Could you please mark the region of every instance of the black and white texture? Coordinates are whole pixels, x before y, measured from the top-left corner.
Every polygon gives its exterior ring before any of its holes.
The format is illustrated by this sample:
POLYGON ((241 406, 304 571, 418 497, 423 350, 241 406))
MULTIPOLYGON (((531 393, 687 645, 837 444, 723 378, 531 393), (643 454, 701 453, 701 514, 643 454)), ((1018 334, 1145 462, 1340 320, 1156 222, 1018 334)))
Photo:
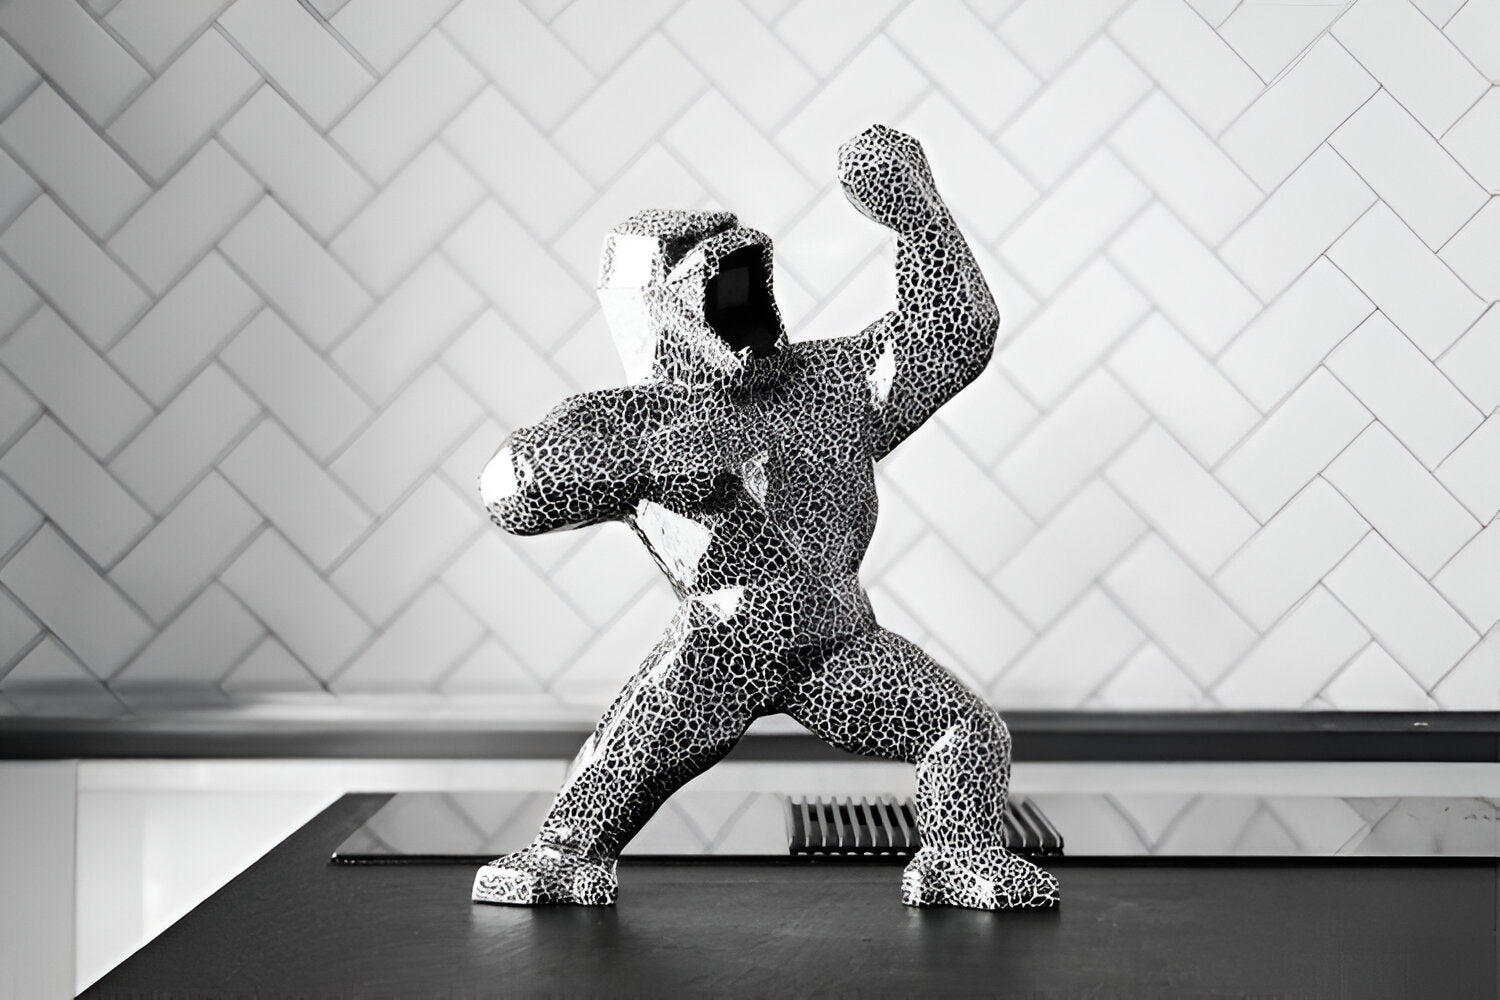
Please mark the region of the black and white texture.
POLYGON ((922 849, 905 870, 901 896, 910 905, 950 904, 990 909, 1055 905, 1057 880, 1003 848, 1001 829, 1009 776, 1010 736, 998 713, 919 648, 879 626, 857 575, 878 514, 873 466, 982 371, 993 349, 999 314, 974 259, 938 194, 921 147, 912 137, 877 124, 839 149, 839 176, 850 202, 898 236, 898 305, 856 337, 789 344, 771 293, 771 240, 723 212, 646 211, 629 218, 607 237, 601 268, 600 296, 631 384, 569 397, 538 423, 512 433, 483 472, 480 492, 495 524, 521 535, 617 520, 630 524, 665 572, 682 602, 664 635, 606 712, 583 749, 531 847, 486 864, 476 875, 474 900, 516 904, 614 902, 614 859, 673 791, 726 755, 757 716, 785 712, 831 744, 853 752, 915 762, 922 849))

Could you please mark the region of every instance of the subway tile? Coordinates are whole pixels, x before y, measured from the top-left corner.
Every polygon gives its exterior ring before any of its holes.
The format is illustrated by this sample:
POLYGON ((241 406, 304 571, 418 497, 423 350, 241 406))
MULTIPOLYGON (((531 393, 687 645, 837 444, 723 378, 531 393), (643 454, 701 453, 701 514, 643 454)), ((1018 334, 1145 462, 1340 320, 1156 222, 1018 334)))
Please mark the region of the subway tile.
POLYGON ((221 250, 276 307, 316 346, 324 349, 333 343, 368 310, 372 297, 272 198, 264 198, 221 242, 221 250))
POLYGON ((1027 174, 1048 188, 1087 152, 1101 143, 1110 130, 1151 90, 1151 81, 1107 35, 1101 35, 1022 109, 999 135, 999 144, 1027 174))
POLYGON ((1489 413, 1500 405, 1500 380, 1493 378, 1493 372, 1500 370, 1500 308, 1492 307, 1463 334, 1438 360, 1438 366, 1481 412, 1489 413))
POLYGON ((230 0, 176 0, 170 3, 162 3, 158 0, 119 0, 103 19, 142 58, 153 73, 159 73, 188 42, 200 34, 226 5, 230 0))
MULTIPOLYGON (((593 300, 576 279, 556 263, 548 251, 527 234, 514 217, 492 200, 485 200, 442 244, 447 256, 468 279, 510 321, 539 347, 549 348, 594 308, 593 300), (512 278, 516 275, 526 275, 526 281, 518 285, 512 278)), ((603 233, 596 231, 591 238, 597 242, 603 233)))
POLYGON ((1031 707, 1071 708, 1083 703, 1096 688, 1137 649, 1146 637, 1109 597, 1093 587, 1056 624, 1036 641, 990 688, 991 698, 1000 705, 1024 704, 1031 707))
POLYGON ((0 557, 5 556, 44 522, 43 515, 7 482, 0 478, 0 557))
POLYGON ((554 235, 593 195, 593 187, 531 122, 495 88, 487 88, 446 125, 442 139, 469 171, 482 181, 492 195, 502 200, 528 227, 544 236, 554 235))
MULTIPOLYGON (((991 132, 999 128, 1032 97, 1039 82, 1033 73, 984 25, 966 5, 947 3, 943 0, 919 0, 906 6, 883 30, 936 84, 956 100, 981 128, 991 132), (957 37, 965 39, 962 45, 953 44, 957 37)), ((1100 83, 1105 86, 1108 80, 1101 72, 1100 83)))
POLYGON ((331 251, 349 270, 378 295, 386 295, 407 276, 483 197, 483 189, 457 160, 438 143, 428 146, 353 217, 329 246, 331 251))
MULTIPOLYGON (((820 302, 831 299, 849 279, 851 269, 869 261, 889 243, 889 232, 853 212, 840 187, 829 187, 778 240, 775 249, 777 263, 783 273, 790 269, 820 302)), ((864 310, 871 320, 880 315, 879 307, 871 303, 864 310)), ((799 324, 805 330, 808 324, 799 324)))
POLYGON ((216 241, 253 205, 262 192, 261 186, 222 146, 211 140, 127 220, 107 245, 141 282, 158 297, 172 287, 185 271, 212 249, 216 241))
POLYGON ((1297 492, 1330 462, 1370 423, 1371 417, 1353 394, 1321 368, 1280 406, 1216 470, 1217 477, 1258 520, 1266 522, 1297 492))
POLYGON ((1500 686, 1496 685, 1495 678, 1500 672, 1500 630, 1493 630, 1476 645, 1432 689, 1433 698, 1443 710, 1500 712, 1500 686))
POLYGON ((1328 252, 1329 257, 1428 357, 1435 357, 1448 347, 1484 310, 1484 303, 1433 255, 1389 208, 1378 203, 1339 239, 1328 252))
POLYGON ((107 124, 149 81, 149 75, 80 5, 52 0, 14 0, 0 9, 0 29, 34 64, 96 124, 107 124))
POLYGON ((314 128, 270 86, 263 86, 223 125, 218 136, 298 221, 323 242, 331 238, 373 194, 373 187, 323 135, 314 128))
POLYGON ((113 673, 150 639, 154 629, 51 525, 41 528, 0 570, 0 581, 41 623, 78 656, 94 675, 102 678, 113 673))
POLYGON ((260 516, 219 474, 210 471, 112 570, 109 577, 157 623, 167 621, 211 579, 262 523, 260 516))
POLYGON ((103 567, 111 564, 151 527, 152 519, 148 512, 122 489, 112 477, 51 418, 44 415, 0 459, 0 470, 90 558, 103 567))
POLYGON ((1449 455, 1436 470, 1437 479, 1483 523, 1491 522, 1500 508, 1500 417, 1493 412, 1482 425, 1449 455))
POLYGON ((1320 149, 1306 160, 1223 245, 1220 252, 1225 262, 1265 301, 1276 297, 1329 247, 1377 199, 1361 179, 1333 150, 1320 149))
POLYGON ((1140 175, 1169 209, 1204 243, 1215 246, 1262 201, 1261 191, 1199 126, 1184 114, 1181 108, 1160 92, 1153 92, 1110 136, 1111 147, 1140 175))
POLYGON ((334 692, 429 692, 453 664, 481 638, 484 628, 459 602, 439 585, 427 589, 339 674, 331 679, 329 686, 334 692))
POLYGON ((1234 273, 1228 269, 1177 219, 1160 205, 1154 205, 1141 214, 1109 248, 1110 257, 1186 336, 1205 352, 1216 353, 1260 311, 1260 305, 1234 273))
POLYGON ((267 420, 258 425, 220 464, 220 470, 317 568, 325 570, 367 530, 371 519, 326 472, 315 463, 274 421, 267 420))
POLYGON ((41 625, 4 590, 0 590, 0 668, 8 665, 42 633, 41 625))
POLYGON ((867 2, 829 2, 817 0, 801 0, 775 18, 777 34, 822 78, 828 77, 857 52, 872 44, 871 37, 899 5, 899 0, 871 0, 867 2))
POLYGON ((988 675, 1008 664, 1033 637, 1031 629, 1007 607, 952 549, 930 534, 910 549, 888 572, 884 582, 891 592, 957 656, 957 665, 988 675))
POLYGON ((1231 14, 1217 27, 1219 33, 1262 79, 1269 81, 1278 76, 1308 45, 1316 40, 1342 11, 1340 6, 1319 4, 1236 4, 1231 14))
POLYGON ((1388 92, 1382 89, 1332 135, 1329 142, 1388 206, 1432 249, 1439 249, 1484 203, 1487 195, 1429 133, 1388 92))
POLYGON ((442 369, 434 366, 423 373, 355 438, 329 468, 370 510, 385 511, 409 489, 416 479, 434 468, 465 432, 484 415, 472 398, 442 369))
POLYGON ((997 590, 1038 632, 1048 628, 1057 616, 1129 548, 1145 529, 1144 521, 1106 484, 1095 479, 1051 518, 991 580, 997 590))
POLYGON ((1492 83, 1500 82, 1500 41, 1500 11, 1491 3, 1466 3, 1443 25, 1444 33, 1492 83))
POLYGON ((1012 232, 999 247, 1000 254, 1031 287, 1047 296, 1056 291, 1079 266, 1087 262, 1149 199, 1149 193, 1113 153, 1101 148, 1092 154, 1053 190, 1012 232))
POLYGON ((264 531, 225 571, 220 579, 290 650, 322 680, 332 675, 368 638, 372 630, 331 586, 275 531, 264 531))
POLYGON ((995 468, 996 477, 1033 517, 1043 520, 1091 479, 1150 418, 1107 371, 1099 370, 1087 377, 1071 394, 1046 413, 995 468))
POLYGON ((304 666, 275 638, 267 636, 220 681, 220 688, 234 698, 293 693, 300 695, 315 694, 328 695, 320 680, 304 666))
POLYGON ((108 352, 108 358, 140 392, 159 407, 168 404, 186 380, 262 306, 258 294, 214 251, 201 260, 136 323, 108 352))
POLYGON ((1105 590, 1146 630, 1147 634, 1199 684, 1212 685, 1255 641, 1256 633, 1233 609, 1159 538, 1151 534, 1111 570, 1104 579, 1105 590))
POLYGON ((1346 276, 1326 258, 1319 258, 1277 299, 1271 303, 1221 355, 1218 366, 1260 410, 1269 411, 1316 369, 1330 350, 1374 311, 1374 306, 1346 276))
MULTIPOLYGON (((42 188, 32 176, 4 150, 0 148, 0 227, 6 226, 42 192, 42 188)), ((13 303, 7 303, 7 312, 19 307, 13 303)))
POLYGON ((1025 0, 1005 15, 996 30, 997 35, 1038 74, 1047 79, 1054 77, 1090 39, 1094 37, 1124 4, 1125 0, 1084 0, 1059 6, 1046 0, 1025 0))
POLYGON ((608 524, 589 529, 586 539, 563 560, 552 574, 552 579, 574 604, 596 625, 606 625, 629 606, 646 586, 651 584, 664 585, 653 561, 632 530, 622 524, 608 524))
POLYGON ((1477 532, 1480 526, 1455 498, 1382 426, 1376 423, 1364 432, 1323 473, 1384 539, 1422 574, 1429 578, 1477 532))
POLYGON ((150 405, 50 308, 43 306, 0 348, 0 360, 27 390, 49 409, 97 458, 113 452, 152 416, 150 405))
POLYGON ((0 236, 0 248, 22 275, 59 308, 65 318, 97 348, 107 347, 148 304, 147 294, 83 230, 66 215, 46 193, 35 200, 0 236))
MULTIPOLYGON (((443 572, 441 579, 465 605, 496 634, 503 635, 529 671, 544 679, 555 675, 572 662, 585 641, 593 635, 593 628, 516 551, 519 544, 502 539, 497 532, 481 532, 443 572)), ((619 661, 622 681, 631 660, 619 661)), ((654 631, 659 633, 665 619, 656 619, 654 631)), ((622 649, 616 649, 615 656, 623 656, 622 649)))
POLYGON ((993 361, 978 378, 938 411, 938 420, 958 437, 984 466, 992 466, 1017 438, 1032 425, 1039 415, 1039 410, 1017 390, 1004 373, 999 363, 993 361))
MULTIPOLYGON (((603 237, 622 221, 647 205, 704 205, 711 197, 697 179, 660 145, 651 146, 617 178, 604 188, 561 235, 548 241, 547 245, 535 244, 537 260, 558 261, 591 293, 596 284, 603 237)), ((777 293, 784 317, 788 317, 783 289, 777 293)), ((777 233, 778 250, 784 240, 785 233, 777 233)))
POLYGON ((181 55, 109 126, 108 133, 156 184, 162 182, 262 82, 258 73, 220 33, 208 30, 181 55))
POLYGON ((40 412, 41 408, 36 399, 11 376, 4 369, 0 367, 0 446, 11 440, 40 412))
POLYGON ((1444 148, 1491 194, 1500 193, 1500 89, 1492 87, 1456 124, 1440 137, 1444 148))
POLYGON ((1148 641, 1100 687, 1091 703, 1103 709, 1119 711, 1172 711, 1199 708, 1205 696, 1199 685, 1152 642, 1148 641))
POLYGON ((110 463, 110 471, 158 516, 165 512, 209 468, 250 425, 260 408, 220 367, 212 363, 180 392, 110 463))
POLYGON ((294 0, 238 0, 217 21, 268 77, 322 129, 331 127, 373 84, 369 74, 340 43, 333 33, 294 0))
POLYGON ((10 113, 38 83, 41 78, 26 59, 4 38, 0 38, 0 117, 10 113))
MULTIPOLYGON (((716 89, 704 93, 663 135, 672 153, 708 183, 724 205, 731 206, 744 224, 775 233, 800 214, 817 190, 779 148, 716 89)), ((991 190, 1003 197, 1011 177, 996 171, 991 190)), ((562 190, 571 191, 576 175, 578 189, 585 190, 585 182, 568 168, 562 190)), ((539 151, 535 156, 539 169, 548 161, 549 151, 539 151)), ((998 158, 985 138, 980 141, 990 160, 998 158)), ((515 204, 514 211, 523 212, 523 205, 515 204)))
POLYGON ((669 42, 660 36, 649 39, 584 98, 552 132, 553 140, 592 182, 603 185, 618 173, 695 99, 704 83, 701 73, 669 42))
POLYGON ((377 184, 386 184, 418 153, 429 146, 436 135, 480 90, 485 82, 479 72, 441 33, 434 32, 422 40, 355 105, 328 134, 377 184))
POLYGON ((33 90, 20 106, 0 123, 0 137, 33 177, 37 179, 97 237, 106 236, 149 195, 150 189, 144 181, 52 87, 44 83, 33 90))
POLYGON ((1491 198, 1448 242, 1439 253, 1439 257, 1472 289, 1484 299, 1492 302, 1500 299, 1500 257, 1493 250, 1500 243, 1500 198, 1491 198))
POLYGON ((325 463, 345 445, 371 417, 372 411, 336 369, 270 310, 263 310, 224 348, 219 360, 291 431, 315 459, 325 463))
MULTIPOLYGON (((874 121, 880 121, 889 109, 908 107, 930 87, 929 79, 883 34, 879 34, 825 80, 816 94, 777 131, 777 143, 817 185, 834 178, 837 147, 874 121)), ((815 5, 804 3, 777 26, 783 40, 795 40, 794 16, 815 5)), ((836 24, 844 14, 857 21, 863 13, 843 8, 805 16, 821 19, 832 14, 836 24)), ((830 73, 834 68, 821 69, 813 62, 815 72, 830 73)))
POLYGON ((439 681, 437 688, 444 695, 462 697, 468 695, 545 695, 539 682, 521 666, 512 653, 491 636, 485 640, 439 681))
POLYGON ((1378 643, 1372 642, 1350 660, 1319 693, 1339 711, 1436 711, 1439 706, 1378 643))
POLYGON ((216 584, 211 584, 150 642, 132 662, 111 679, 111 686, 127 695, 133 690, 215 684, 242 657, 249 651, 264 633, 264 627, 228 591, 216 584))
MULTIPOLYGON (((964 232, 988 244, 1001 236, 1037 199, 1039 192, 980 130, 943 93, 934 91, 898 121, 897 127, 921 138, 931 156, 944 162, 941 178, 942 193, 964 232)), ((802 203, 791 192, 772 192, 791 208, 802 203)), ((717 188, 719 170, 699 170, 717 188)), ((725 203, 740 205, 739 191, 725 203)), ((731 150, 721 150, 718 155, 727 159, 731 150)), ((751 187, 747 176, 744 188, 751 187)))
POLYGON ((1371 532, 1325 579, 1325 585, 1364 625, 1380 643, 1424 688, 1431 689, 1474 645, 1479 636, 1381 536, 1371 532))
POLYGON ((1370 527, 1334 488, 1321 478, 1315 478, 1239 550, 1213 578, 1214 584, 1255 628, 1266 630, 1297 601, 1305 596, 1366 534, 1370 527))
POLYGON ((457 446, 445 458, 440 468, 450 483, 462 496, 473 496, 477 494, 479 476, 491 457, 495 454, 506 432, 494 419, 486 417, 469 432, 457 446))
POLYGON ((1475 536, 1433 577, 1432 584, 1479 632, 1487 631, 1500 621, 1500 586, 1496 586, 1496 574, 1500 564, 1500 522, 1494 522, 1475 536))
POLYGON ((1365 0, 1341 16, 1330 31, 1427 130, 1440 135, 1457 120, 1489 84, 1437 28, 1408 3, 1395 0, 1365 0))
POLYGON ((1166 0, 1139 0, 1110 23, 1109 32, 1183 109, 1210 134, 1217 135, 1261 93, 1262 81, 1214 31, 1211 27, 1183 4, 1166 0))
POLYGON ((374 403, 384 405, 429 362, 453 338, 456 330, 483 307, 483 299, 439 254, 426 259, 332 351, 332 360, 374 403))
POLYGON ((1331 35, 1324 35, 1283 75, 1264 91, 1221 136, 1222 147, 1263 190, 1269 191, 1277 187, 1380 87, 1377 83, 1331 35))
POLYGON ((55 714, 61 711, 72 717, 94 717, 109 718, 122 714, 122 705, 65 647, 50 637, 46 637, 29 651, 26 655, 3 679, 4 695, 12 705, 20 706, 22 712, 33 715, 55 714))
POLYGON ((448 38, 457 46, 512 100, 522 107, 542 130, 550 131, 597 86, 597 78, 525 5, 503 0, 463 0, 441 23, 448 38))
MULTIPOLYGON (((629 4, 619 4, 611 0, 576 0, 565 4, 550 3, 552 10, 544 12, 545 4, 532 4, 533 11, 547 19, 552 32, 596 74, 606 74, 640 44, 649 35, 664 30, 663 19, 681 5, 675 0, 650 0, 629 4)), ((736 17, 732 28, 726 25, 726 35, 733 36, 744 24, 736 17)), ((721 44, 709 48, 728 48, 721 44)))
POLYGON ((994 571, 1027 540, 1035 528, 1031 519, 946 432, 931 430, 922 437, 922 447, 899 449, 885 461, 885 472, 923 516, 957 549, 976 572, 986 575, 994 571))
POLYGON ((1194 346, 1158 314, 1154 314, 1136 328, 1109 358, 1109 368, 1200 463, 1211 467, 1259 421, 1259 413, 1194 346))
POLYGON ((1316 587, 1249 651, 1239 663, 1211 692, 1218 704, 1233 710, 1296 710, 1318 693, 1346 662, 1369 641, 1369 635, 1359 621, 1322 587, 1316 587))
POLYGON ((1428 469, 1433 468, 1479 425, 1482 416, 1453 385, 1417 348, 1380 313, 1375 313, 1335 349, 1326 361, 1327 367, 1348 387, 1385 427, 1397 436, 1428 469))
MULTIPOLYGON (((685 52, 703 54, 698 63, 720 92, 733 95, 746 115, 761 129, 771 129, 779 123, 814 90, 818 82, 809 70, 763 22, 739 3, 722 4, 709 0, 692 0, 681 6, 663 23, 662 30, 685 52)), ((570 34, 567 11, 558 26, 565 38, 570 34)), ((580 34, 595 34, 592 30, 580 34)))
POLYGON ((329 22, 338 34, 381 74, 387 74, 413 46, 420 43, 455 4, 454 0, 365 0, 360 3, 346 4, 329 18, 329 22))
POLYGON ((566 705, 605 706, 650 652, 676 609, 676 599, 664 588, 649 588, 637 602, 611 625, 597 632, 580 652, 559 665, 547 669, 517 649, 516 660, 524 673, 540 679, 555 698, 566 705))
POLYGON ((1131 443, 1108 467, 1105 477, 1137 511, 1202 573, 1212 573, 1258 529, 1255 519, 1174 439, 1156 424, 1131 443))
POLYGON ((384 622, 447 562, 454 552, 488 523, 478 500, 460 496, 437 477, 427 479, 371 532, 336 569, 329 579, 340 592, 372 622, 384 622))

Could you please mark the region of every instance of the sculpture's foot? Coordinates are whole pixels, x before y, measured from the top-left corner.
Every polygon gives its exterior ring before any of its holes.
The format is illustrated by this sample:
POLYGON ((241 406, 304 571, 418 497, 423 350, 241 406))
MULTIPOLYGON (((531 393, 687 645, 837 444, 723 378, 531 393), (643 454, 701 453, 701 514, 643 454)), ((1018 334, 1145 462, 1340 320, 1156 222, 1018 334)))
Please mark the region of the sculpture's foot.
POLYGON ((902 878, 902 901, 909 906, 947 905, 992 910, 1056 907, 1060 901, 1059 885, 1055 877, 1028 861, 1002 848, 969 849, 922 847, 907 865, 902 878))
POLYGON ((520 851, 495 859, 479 869, 473 882, 472 901, 516 905, 572 904, 583 905, 611 905, 616 902, 618 885, 615 861, 595 862, 543 845, 533 845, 520 851))

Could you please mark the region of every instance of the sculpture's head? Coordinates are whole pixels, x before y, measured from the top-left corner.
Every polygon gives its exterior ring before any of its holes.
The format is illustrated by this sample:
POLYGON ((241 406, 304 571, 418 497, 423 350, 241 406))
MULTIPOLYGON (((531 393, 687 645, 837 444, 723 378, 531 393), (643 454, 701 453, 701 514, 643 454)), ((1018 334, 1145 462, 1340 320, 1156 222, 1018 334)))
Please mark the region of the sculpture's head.
POLYGON ((772 356, 786 346, 786 336, 772 293, 772 244, 765 234, 740 226, 732 213, 652 210, 631 215, 605 238, 597 293, 630 382, 668 380, 695 383, 741 373, 755 358, 772 356))

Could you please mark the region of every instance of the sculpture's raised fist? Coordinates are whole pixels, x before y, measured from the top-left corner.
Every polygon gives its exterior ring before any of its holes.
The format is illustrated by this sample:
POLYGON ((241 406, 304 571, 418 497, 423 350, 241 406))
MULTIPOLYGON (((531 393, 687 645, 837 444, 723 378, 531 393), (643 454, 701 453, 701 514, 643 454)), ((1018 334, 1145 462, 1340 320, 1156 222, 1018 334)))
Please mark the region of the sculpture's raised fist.
POLYGON ((838 176, 847 198, 862 214, 899 233, 909 233, 920 229, 944 210, 920 143, 909 135, 877 123, 841 146, 838 152, 838 176))

